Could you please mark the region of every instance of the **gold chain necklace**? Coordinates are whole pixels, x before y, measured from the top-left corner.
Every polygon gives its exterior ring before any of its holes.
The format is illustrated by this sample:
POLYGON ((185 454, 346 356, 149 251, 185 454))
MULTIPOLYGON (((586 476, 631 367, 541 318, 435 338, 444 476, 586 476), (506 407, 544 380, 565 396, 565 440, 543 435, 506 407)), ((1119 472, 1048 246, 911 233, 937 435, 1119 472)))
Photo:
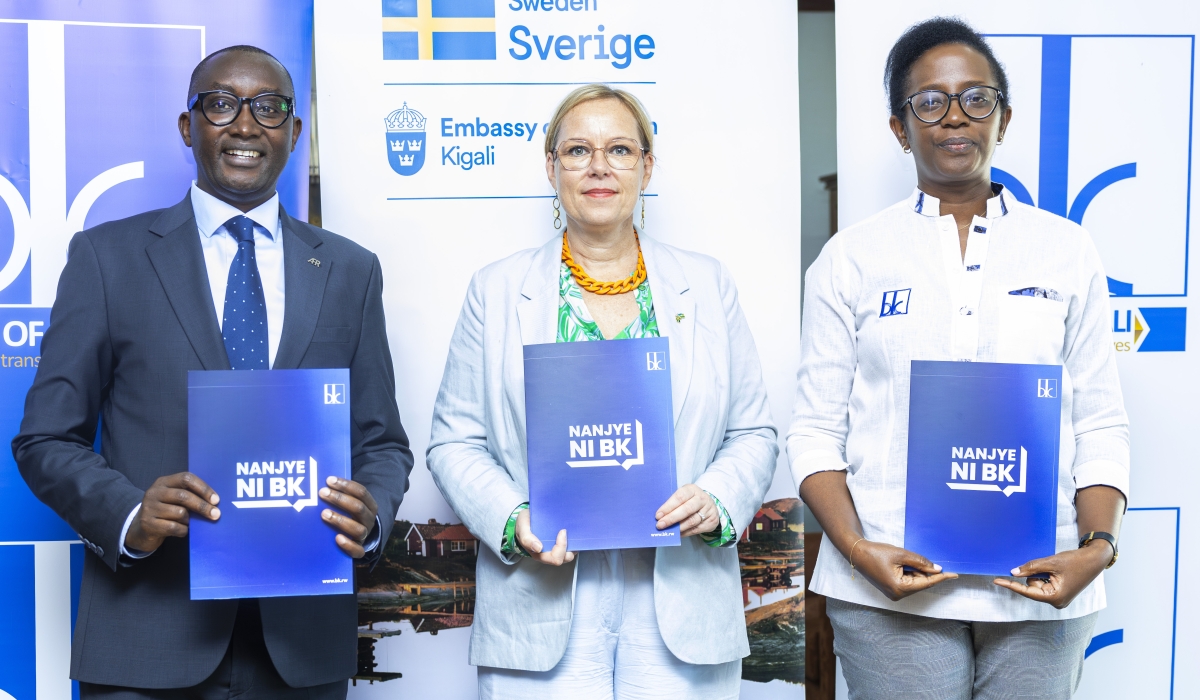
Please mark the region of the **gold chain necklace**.
POLYGON ((635 241, 638 245, 638 261, 636 270, 628 277, 618 281, 606 282, 597 281, 586 273, 574 260, 570 251, 567 235, 564 230, 562 249, 562 261, 572 273, 578 285, 584 290, 599 295, 617 295, 633 291, 647 279, 647 273, 640 246, 640 241, 635 229, 635 241))

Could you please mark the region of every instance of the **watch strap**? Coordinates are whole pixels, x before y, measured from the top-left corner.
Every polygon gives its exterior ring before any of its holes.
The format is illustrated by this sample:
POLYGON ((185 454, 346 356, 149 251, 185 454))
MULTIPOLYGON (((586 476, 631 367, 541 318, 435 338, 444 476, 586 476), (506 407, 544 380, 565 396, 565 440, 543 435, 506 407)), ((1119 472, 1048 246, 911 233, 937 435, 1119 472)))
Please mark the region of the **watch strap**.
POLYGON ((1116 538, 1110 533, 1098 531, 1093 531, 1088 533, 1080 539, 1079 548, 1082 548, 1094 540, 1103 540, 1107 542, 1112 546, 1113 552, 1112 558, 1105 568, 1111 568, 1116 562, 1119 556, 1116 538))

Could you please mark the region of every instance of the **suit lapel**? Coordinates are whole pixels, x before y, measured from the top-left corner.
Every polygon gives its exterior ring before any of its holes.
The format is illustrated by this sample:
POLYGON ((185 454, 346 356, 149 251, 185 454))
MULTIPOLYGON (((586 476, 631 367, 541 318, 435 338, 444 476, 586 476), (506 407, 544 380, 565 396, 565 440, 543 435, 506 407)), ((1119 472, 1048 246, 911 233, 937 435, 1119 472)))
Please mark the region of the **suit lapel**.
POLYGON ((646 265, 660 335, 669 339, 674 419, 677 424, 690 386, 693 366, 695 319, 695 302, 688 293, 689 285, 682 267, 669 250, 646 236, 641 236, 643 258, 646 265))
POLYGON ((517 313, 523 345, 554 343, 557 337, 558 287, 558 272, 561 259, 561 238, 555 238, 536 251, 521 290, 522 300, 517 303, 517 313))
POLYGON ((147 246, 146 251, 163 287, 171 306, 202 365, 207 370, 230 369, 213 301, 198 232, 189 195, 182 202, 164 211, 150 227, 150 231, 161 237, 147 246))
POLYGON ((281 207, 280 215, 283 234, 285 286, 285 311, 281 338, 272 369, 294 369, 298 367, 311 341, 320 313, 327 281, 333 262, 320 254, 321 239, 289 216, 281 207))

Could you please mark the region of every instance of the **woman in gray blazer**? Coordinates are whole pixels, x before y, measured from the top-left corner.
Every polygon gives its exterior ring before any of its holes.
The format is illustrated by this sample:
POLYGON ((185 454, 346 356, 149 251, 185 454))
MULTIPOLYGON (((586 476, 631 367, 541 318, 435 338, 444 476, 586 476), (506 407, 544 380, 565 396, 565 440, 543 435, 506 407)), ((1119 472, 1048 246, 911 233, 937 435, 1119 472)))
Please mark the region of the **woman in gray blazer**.
POLYGON ((778 450, 757 354, 728 271, 715 259, 654 242, 633 225, 635 212, 653 172, 652 125, 638 99, 623 91, 593 84, 575 90, 560 104, 546 132, 546 172, 555 189, 554 224, 566 230, 539 248, 521 251, 474 274, 453 338, 435 410, 427 462, 443 495, 468 527, 487 547, 480 552, 470 662, 479 667, 480 698, 737 698, 742 658, 749 653, 741 600, 736 540, 757 510, 773 476, 778 450), (660 530, 679 523, 683 540, 680 547, 570 552, 569 532, 561 531, 553 544, 539 541, 529 528, 523 360, 524 344, 664 336, 670 343, 678 491, 655 513, 660 530))

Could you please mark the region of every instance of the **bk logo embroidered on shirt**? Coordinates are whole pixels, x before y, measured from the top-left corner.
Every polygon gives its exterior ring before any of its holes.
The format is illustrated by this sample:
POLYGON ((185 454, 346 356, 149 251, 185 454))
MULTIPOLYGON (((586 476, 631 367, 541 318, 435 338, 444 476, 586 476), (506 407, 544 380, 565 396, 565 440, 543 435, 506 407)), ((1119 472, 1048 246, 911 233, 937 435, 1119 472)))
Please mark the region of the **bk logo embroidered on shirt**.
POLYGON ((906 315, 908 311, 911 288, 898 290, 888 291, 883 293, 880 318, 898 315, 906 315))

